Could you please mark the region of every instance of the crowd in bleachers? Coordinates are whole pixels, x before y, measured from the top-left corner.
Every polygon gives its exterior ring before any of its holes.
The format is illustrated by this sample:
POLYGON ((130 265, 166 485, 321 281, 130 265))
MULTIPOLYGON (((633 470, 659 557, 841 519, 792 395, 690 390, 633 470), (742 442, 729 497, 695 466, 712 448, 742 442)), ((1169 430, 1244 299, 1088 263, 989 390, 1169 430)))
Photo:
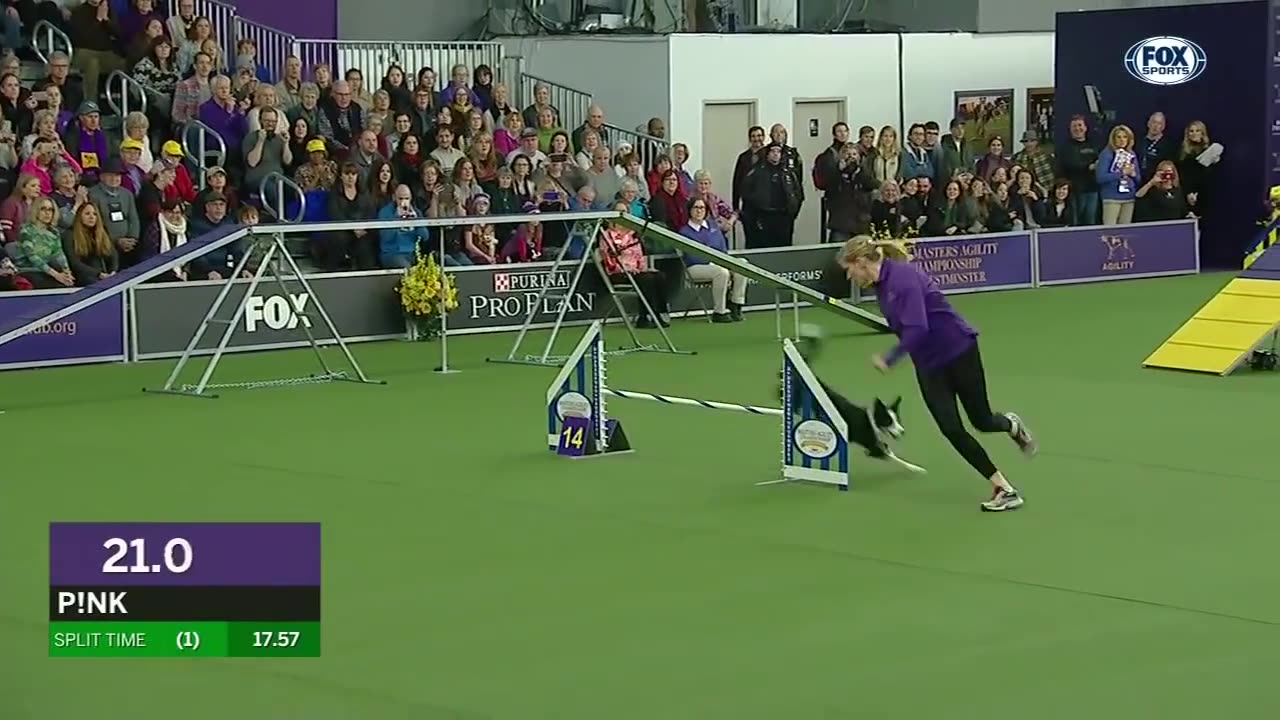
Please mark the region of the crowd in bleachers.
MULTIPOLYGON (((804 202, 821 202, 829 242, 877 229, 890 234, 944 235, 1133 220, 1171 218, 1204 208, 1206 129, 1190 122, 1180 144, 1164 133, 1164 115, 1152 114, 1144 138, 1119 125, 1099 144, 1082 118, 1072 119, 1072 141, 1052 157, 1029 130, 1012 158, 997 137, 978 158, 958 117, 944 136, 935 122, 911 125, 903 145, 895 128, 861 127, 855 139, 844 122, 833 127, 831 148, 805 163, 780 125, 748 130, 748 144, 722 194, 710 174, 687 167, 688 147, 666 141, 663 120, 654 117, 641 128, 640 146, 613 135, 602 107, 590 107, 579 127, 564 127, 548 86, 538 84, 524 107, 488 66, 453 66, 442 83, 435 70, 394 67, 367 83, 360 67, 341 74, 289 57, 276 78, 261 64, 252 40, 237 39, 235 58, 224 58, 212 22, 182 0, 171 18, 152 0, 86 0, 69 11, 31 4, 17 17, 23 25, 41 18, 65 28, 73 50, 51 53, 42 78, 29 88, 20 86, 19 59, 10 53, 0 63, 0 167, 8 168, 0 220, 7 251, 0 279, 8 288, 84 286, 215 228, 258 221, 267 177, 289 177, 302 191, 308 221, 495 216, 493 224, 332 233, 310 238, 308 248, 319 271, 407 267, 421 253, 444 247, 442 263, 456 265, 520 262, 583 254, 577 226, 553 218, 558 211, 620 208, 722 249, 740 228, 748 249, 792 245, 796 218, 804 202), (101 93, 114 70, 126 71, 147 94, 146 110, 123 117, 119 139, 102 129, 101 93), (214 168, 179 141, 192 120, 212 129, 204 148, 226 147, 214 168), (806 197, 806 164, 822 198, 806 197), (525 214, 524 222, 501 222, 500 215, 525 214)), ((679 283, 691 278, 713 283, 717 321, 739 319, 743 281, 691 257, 635 275, 644 254, 664 250, 638 241, 620 225, 603 233, 604 264, 616 278, 634 278, 660 308, 679 283)), ((244 249, 232 245, 164 279, 216 279, 225 277, 244 249)))

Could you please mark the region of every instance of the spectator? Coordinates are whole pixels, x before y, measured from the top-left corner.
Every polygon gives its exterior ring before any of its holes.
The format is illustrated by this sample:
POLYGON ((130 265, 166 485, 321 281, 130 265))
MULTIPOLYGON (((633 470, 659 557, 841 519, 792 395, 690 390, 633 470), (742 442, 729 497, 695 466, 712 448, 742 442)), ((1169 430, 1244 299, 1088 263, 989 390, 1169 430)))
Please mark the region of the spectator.
POLYGON ((387 162, 378 151, 378 136, 371 130, 364 130, 358 136, 358 143, 354 150, 349 154, 349 161, 356 165, 360 172, 362 182, 367 181, 375 167, 387 162))
POLYGON ((521 115, 517 113, 509 113, 504 116, 505 125, 495 132, 495 150, 510 164, 512 157, 519 151, 521 134, 523 129, 523 120, 521 115))
POLYGON ((908 132, 908 143, 903 160, 902 177, 908 179, 923 177, 933 178, 935 174, 934 157, 924 146, 926 139, 926 132, 923 124, 917 123, 911 126, 908 132))
MULTIPOLYGON (((793 174, 801 194, 801 202, 803 202, 803 184, 802 180, 804 173, 803 162, 797 149, 788 144, 788 130, 781 124, 774 124, 770 131, 770 137, 773 143, 781 149, 783 167, 789 172, 793 174)), ((651 128, 656 120, 659 124, 658 130, 662 130, 661 121, 656 118, 650 121, 651 128)))
POLYGON ((205 171, 206 187, 199 192, 193 205, 193 215, 203 214, 203 206, 210 197, 217 196, 221 197, 227 206, 227 216, 233 216, 241 205, 239 193, 229 182, 227 171, 222 166, 212 166, 205 171))
MULTIPOLYGON (((173 37, 178 44, 176 59, 180 73, 185 74, 193 68, 196 61, 196 55, 203 52, 204 43, 209 40, 216 40, 213 36, 212 23, 208 17, 200 16, 194 19, 185 35, 173 37)), ((218 56, 210 55, 213 69, 221 69, 218 56)))
MULTIPOLYGON (((996 170, 1002 167, 1008 169, 1013 165, 1004 155, 1004 148, 1002 139, 997 136, 989 139, 987 146, 987 154, 978 160, 974 169, 974 173, 985 181, 990 182, 996 170)), ((943 183, 950 178, 939 178, 939 184, 943 183)))
MULTIPOLYGON (((231 278, 242 256, 243 249, 242 242, 237 241, 205 254, 192 261, 187 272, 192 279, 203 280, 222 280, 231 278)), ((189 224, 189 236, 198 237, 235 225, 228 214, 228 202, 226 197, 215 191, 205 197, 202 209, 194 216, 189 224)), ((249 278, 252 274, 247 266, 241 270, 240 277, 249 278)))
POLYGON ((450 174, 450 179, 454 187, 458 201, 465 206, 469 205, 471 199, 478 195, 485 194, 477 178, 474 164, 468 157, 461 157, 456 162, 450 174))
MULTIPOLYGON (((251 107, 245 112, 248 132, 257 131, 261 126, 260 115, 265 108, 279 109, 275 87, 271 85, 259 84, 252 97, 251 107)), ((277 133, 281 135, 287 135, 287 124, 282 118, 282 110, 277 116, 277 133)))
POLYGON ((747 247, 787 247, 793 244, 795 219, 803 201, 803 195, 799 186, 800 178, 783 164, 784 147, 775 141, 765 149, 765 161, 756 167, 747 178, 744 190, 744 203, 743 218, 750 217, 755 225, 755 233, 747 232, 747 247))
POLYGON ((1140 144, 1136 144, 1134 150, 1139 154, 1138 163, 1141 172, 1138 183, 1144 185, 1154 178, 1158 164, 1166 160, 1172 161, 1177 159, 1177 149, 1176 140, 1166 134, 1167 121, 1164 113, 1156 111, 1150 115, 1147 122, 1147 131, 1140 144))
MULTIPOLYGON (((217 76, 210 81, 213 96, 199 107, 199 120, 223 139, 228 149, 241 148, 248 131, 248 127, 245 113, 249 105, 248 101, 236 101, 232 95, 230 78, 224 76, 217 76)), ((238 156, 234 152, 227 154, 229 158, 238 156)))
POLYGON ((526 204, 536 205, 536 187, 532 177, 532 165, 528 157, 522 154, 517 154, 508 163, 513 173, 513 189, 519 201, 521 207, 526 204))
MULTIPOLYGON (((153 254, 166 252, 171 249, 179 247, 188 242, 188 223, 181 202, 167 198, 162 203, 154 220, 148 226, 144 234, 143 245, 153 254)), ((163 280, 186 280, 188 276, 186 266, 180 266, 159 277, 163 280)))
POLYGON ((985 224, 988 231, 994 233, 1010 232, 1016 230, 1023 230, 1023 224, 1021 219, 1014 216, 1009 207, 1009 184, 1004 181, 997 181, 992 184, 990 193, 987 199, 987 216, 985 224))
POLYGON ((694 191, 691 197, 703 199, 706 203, 709 210, 709 218, 714 219, 723 234, 728 239, 736 228, 737 217, 730 204, 714 193, 712 178, 709 172, 705 170, 699 170, 694 176, 694 191))
POLYGON ((20 13, 15 4, 5 3, 0 11, 0 29, 3 33, 3 38, 0 43, 8 52, 16 52, 22 47, 22 22, 20 13))
POLYGON ((35 289, 69 288, 75 286, 75 278, 70 269, 56 225, 57 213, 53 201, 46 197, 40 197, 33 203, 26 222, 21 226, 13 253, 13 259, 18 273, 29 281, 35 289))
POLYGON ((141 260, 138 241, 141 236, 140 220, 134 196, 122 187, 123 171, 121 161, 109 158, 101 168, 101 181, 89 190, 89 199, 95 205, 111 240, 117 246, 123 267, 130 267, 141 260))
POLYGON ((191 76, 175 85, 172 107, 172 119, 176 125, 182 125, 198 117, 201 107, 213 98, 212 73, 214 66, 212 57, 205 53, 197 53, 194 57, 193 71, 191 76))
POLYGON ((524 127, 535 128, 539 127, 539 115, 543 109, 550 109, 554 118, 559 118, 560 110, 551 104, 551 90, 549 85, 543 82, 537 82, 534 87, 534 101, 522 113, 524 127))
POLYGON ((580 169, 585 170, 591 167, 592 159, 595 149, 601 146, 602 142, 599 135, 593 130, 588 130, 580 134, 579 139, 581 143, 575 142, 574 147, 578 150, 574 157, 574 161, 580 169))
POLYGON ((647 201, 641 199, 640 194, 641 189, 645 187, 644 183, 629 177, 621 180, 620 189, 616 200, 627 206, 629 214, 641 219, 648 219, 650 215, 647 201))
POLYGON ((443 186, 444 173, 437 163, 431 159, 427 159, 421 164, 418 188, 414 188, 414 198, 415 204, 424 214, 428 212, 435 195, 443 186))
POLYGON ((313 83, 305 82, 301 84, 299 104, 289 109, 288 116, 292 123, 296 124, 299 119, 305 120, 310 131, 318 135, 321 124, 321 113, 318 105, 320 94, 319 88, 313 83))
POLYGON ((593 105, 588 108, 585 122, 574 131, 572 138, 572 146, 576 148, 584 146, 586 133, 594 133, 602 144, 609 144, 609 136, 605 123, 605 116, 603 108, 598 105, 593 105))
POLYGON ((945 184, 942 202, 931 208, 925 224, 925 235, 937 236, 965 234, 974 221, 968 205, 962 195, 962 190, 959 180, 952 179, 945 184))
MULTIPOLYGON (((395 113, 390 132, 384 133, 383 139, 388 151, 393 154, 398 151, 403 137, 411 134, 418 135, 413 132, 412 121, 407 113, 395 113)), ((422 140, 419 135, 420 152, 427 153, 427 149, 422 146, 422 140)))
POLYGON ((370 201, 373 207, 381 208, 394 200, 394 192, 397 185, 392 168, 389 163, 384 160, 379 159, 370 170, 367 185, 370 201))
POLYGON ((20 156, 23 161, 29 160, 34 151, 37 141, 41 139, 61 143, 56 127, 57 121, 53 112, 48 110, 41 110, 35 114, 33 125, 33 132, 25 137, 22 141, 22 146, 20 156))
POLYGON ((5 238, 12 239, 31 215, 32 205, 42 196, 40 181, 35 175, 22 174, 14 184, 12 193, 0 205, 0 230, 5 238))
POLYGON ((421 166, 427 155, 422 152, 421 143, 418 137, 410 133, 406 135, 400 143, 399 148, 392 156, 391 163, 395 176, 399 181, 408 184, 421 176, 421 166))
POLYGON ((185 155, 181 146, 177 141, 169 140, 163 144, 160 162, 163 167, 174 170, 174 181, 172 185, 166 188, 165 199, 173 199, 188 203, 194 202, 197 196, 195 185, 188 170, 182 162, 185 155))
MULTIPOLYGON (((670 327, 668 286, 661 274, 649 269, 643 243, 630 228, 614 221, 600 233, 599 256, 610 283, 617 287, 633 283, 645 301, 633 323, 637 328, 670 327)), ((620 212, 627 212, 626 204, 619 202, 614 205, 614 209, 620 212)))
POLYGON ((99 107, 95 102, 87 101, 79 107, 77 121, 68 126, 63 139, 63 145, 67 154, 72 157, 83 174, 82 181, 89 185, 96 182, 100 167, 110 155, 107 134, 101 129, 101 115, 99 107))
POLYGON ((598 200, 594 188, 590 185, 584 185, 579 188, 574 196, 570 199, 569 210, 579 212, 588 212, 601 211, 608 207, 608 204, 598 200))
POLYGON ((477 181, 482 184, 492 184, 496 179, 498 171, 502 164, 502 160, 496 152, 492 136, 486 132, 477 136, 468 151, 467 155, 474 165, 477 181))
POLYGON ((519 262, 533 262, 543 259, 545 251, 543 244, 543 228, 539 219, 540 213, 536 205, 529 203, 520 209, 520 213, 532 216, 525 222, 519 225, 505 244, 499 254, 498 263, 519 262))
POLYGON ((607 146, 602 145, 594 152, 592 166, 585 171, 586 182, 595 188, 597 198, 606 202, 611 202, 617 198, 620 191, 622 179, 617 174, 610 163, 611 155, 607 146))
POLYGON ((391 108, 390 95, 384 90, 380 89, 373 93, 367 106, 356 99, 353 91, 353 99, 365 109, 367 121, 379 118, 387 125, 393 121, 393 115, 395 111, 391 108))
POLYGON ((303 83, 301 58, 291 55, 286 58, 283 75, 275 87, 280 109, 287 113, 297 106, 301 104, 303 83))
POLYGON ((72 8, 69 23, 71 45, 75 48, 74 61, 82 76, 85 97, 91 100, 98 98, 101 88, 100 80, 114 71, 126 70, 123 58, 116 53, 116 48, 124 45, 118 24, 112 14, 107 0, 85 0, 82 4, 72 8))
POLYGON ((292 152, 288 142, 279 132, 280 114, 273 106, 261 108, 259 117, 261 128, 250 133, 243 141, 244 160, 246 169, 244 182, 251 192, 259 188, 263 181, 271 174, 284 174, 286 167, 292 163, 292 152))
POLYGON ((755 168, 765 143, 765 130, 759 126, 753 126, 748 131, 748 148, 737 156, 731 184, 731 199, 733 210, 741 215, 749 248, 755 246, 756 241, 754 237, 757 225, 746 213, 746 209, 744 205, 744 192, 747 175, 755 168))
MULTIPOLYGON (((166 197, 167 190, 174 184, 176 176, 174 169, 157 164, 155 172, 149 174, 136 195, 135 201, 139 214, 140 224, 144 229, 144 237, 147 230, 154 224, 164 205, 170 199, 166 197)), ((180 202, 174 198, 173 202, 180 202)))
POLYGON ((651 215, 654 222, 661 224, 674 231, 678 232, 688 222, 688 210, 689 202, 680 185, 680 180, 678 174, 669 168, 661 178, 649 204, 651 215))
POLYGON ((125 57, 126 63, 129 67, 134 67, 137 63, 150 54, 155 40, 165 39, 163 21, 158 18, 150 18, 143 31, 132 39, 125 57))
POLYGON ((815 186, 825 192, 837 184, 838 167, 845 156, 845 147, 850 144, 850 130, 848 124, 842 121, 834 123, 831 130, 832 142, 814 160, 814 174, 815 186))
POLYGON ((315 65, 312 71, 312 80, 318 87, 322 104, 333 98, 333 91, 336 87, 331 68, 325 64, 315 65))
POLYGON ((38 100, 33 94, 25 92, 17 75, 6 73, 0 77, 0 112, 3 116, 3 120, 9 123, 10 131, 19 137, 24 137, 32 132, 35 110, 38 106, 38 100))
POLYGON ((466 115, 466 124, 462 131, 462 137, 461 148, 464 152, 469 149, 475 138, 484 133, 485 131, 482 111, 472 108, 470 112, 466 115))
POLYGON ((681 188, 687 197, 693 193, 694 182, 693 177, 685 168, 689 155, 688 147, 683 143, 674 143, 671 147, 672 151, 671 160, 672 164, 672 168, 677 174, 680 180, 681 188))
POLYGON ((252 38, 242 37, 237 43, 236 51, 237 55, 237 68, 245 64, 251 69, 256 80, 260 83, 270 85, 273 81, 267 68, 260 63, 258 57, 258 51, 256 43, 252 38))
POLYGON ((145 144, 131 138, 127 138, 120 143, 120 157, 122 168, 122 186, 136 197, 146 181, 148 175, 139 166, 145 144))
MULTIPOLYGON (((406 225, 398 228, 389 228, 380 230, 379 254, 381 263, 384 268, 409 268, 415 263, 419 245, 428 241, 427 230, 422 227, 415 227, 406 225)), ((409 221, 418 219, 420 214, 413 204, 411 189, 406 185, 400 185, 395 188, 392 201, 380 209, 378 219, 384 221, 399 219, 409 221)))
POLYGON ((59 211, 58 227, 65 229, 71 227, 76 212, 82 204, 87 201, 87 188, 77 184, 77 178, 75 172, 68 166, 64 165, 57 168, 53 176, 54 190, 48 195, 54 202, 59 211))
POLYGON ((443 168, 450 172, 465 155, 454 144, 454 132, 452 128, 442 125, 436 129, 435 135, 436 139, 436 147, 429 155, 443 168))
POLYGON ((128 113, 124 121, 125 139, 134 141, 137 145, 140 153, 136 165, 145 173, 149 173, 155 164, 155 158, 152 152, 150 140, 148 136, 150 128, 150 123, 146 115, 141 112, 136 111, 128 113))
POLYGON ((1139 160, 1133 149, 1134 139, 1132 131, 1126 125, 1116 125, 1110 132, 1108 146, 1099 155, 1096 166, 1095 174, 1102 203, 1102 225, 1128 224, 1132 222, 1134 207, 1134 196, 1137 180, 1141 175, 1139 160))
POLYGON ((1010 215, 1020 229, 1030 229, 1040 227, 1043 203, 1030 170, 1020 168, 1014 173, 1015 181, 1008 186, 1008 199, 1006 203, 1010 215))
POLYGON ((643 167, 643 161, 637 153, 632 152, 624 158, 622 165, 625 169, 621 179, 631 179, 636 183, 638 195, 641 201, 647 204, 651 198, 650 185, 649 180, 646 176, 643 167))
POLYGON ((485 190, 491 199, 491 213, 498 215, 514 214, 519 213, 523 205, 514 188, 514 176, 509 168, 503 167, 497 171, 496 178, 492 185, 488 186, 485 190))
POLYGON ((60 150, 61 145, 60 141, 51 141, 42 139, 35 142, 35 149, 31 158, 21 166, 21 173, 33 175, 40 180, 42 194, 49 194, 53 188, 52 175, 59 159, 73 169, 78 175, 82 172, 80 167, 65 150, 60 150))
POLYGON ((455 64, 451 71, 451 82, 440 94, 440 103, 446 105, 459 105, 456 101, 460 98, 465 98, 465 106, 468 110, 473 106, 483 109, 484 105, 480 96, 470 87, 469 82, 472 78, 469 68, 464 64, 455 64))
POLYGON ((1100 222, 1099 187, 1096 176, 1099 154, 1099 149, 1090 138, 1085 118, 1078 115, 1071 118, 1069 124, 1069 140, 1057 157, 1062 175, 1071 182, 1072 194, 1076 204, 1077 222, 1082 225, 1092 225, 1100 222))
MULTIPOLYGON (((341 231, 326 233, 315 240, 317 261, 322 271, 336 271, 345 269, 349 257, 355 270, 369 270, 378 268, 378 247, 376 235, 370 231, 358 228, 352 231, 341 231)), ((365 196, 360 190, 359 170, 353 163, 345 163, 341 169, 340 184, 328 195, 328 209, 329 219, 335 222, 354 222, 372 219, 375 215, 375 209, 370 207, 365 196)))
POLYGON ((843 243, 853 236, 869 233, 871 224, 872 193, 876 185, 873 177, 859 156, 856 143, 846 143, 841 149, 835 165, 827 170, 831 174, 826 187, 826 194, 828 242, 843 243))
POLYGON ((350 87, 346 81, 333 82, 331 96, 328 100, 324 100, 324 90, 321 86, 321 95, 319 125, 318 133, 343 148, 351 148, 365 129, 363 109, 353 102, 350 87))
MULTIPOLYGON (((494 264, 497 260, 499 247, 497 234, 492 223, 468 224, 463 231, 463 247, 472 263, 477 265, 494 264)), ((490 215, 490 197, 482 193, 472 197, 468 207, 468 217, 481 217, 490 215)))
POLYGON ((1188 205, 1196 215, 1203 216, 1207 207, 1208 191, 1213 170, 1220 157, 1207 152, 1216 144, 1211 142, 1205 123, 1194 119, 1185 129, 1177 163, 1178 177, 1188 205))
POLYGON ((145 33, 152 20, 161 24, 160 31, 163 35, 165 15, 156 11, 154 0, 132 0, 126 10, 120 14, 119 23, 120 35, 126 45, 131 43, 139 36, 145 33))
POLYGON ((379 87, 389 95, 391 108, 396 112, 410 112, 413 106, 413 90, 407 86, 404 70, 399 66, 392 63, 388 68, 379 87))
MULTIPOLYGON (((407 107, 402 110, 410 115, 414 131, 421 135, 431 133, 433 127, 444 125, 453 127, 453 112, 449 106, 436 107, 434 100, 434 94, 429 90, 419 87, 413 94, 407 107), (447 117, 441 114, 447 111, 447 117)), ((392 107, 396 109, 393 102, 392 107)))
POLYGON ((301 188, 303 192, 322 190, 326 191, 332 188, 337 179, 337 168, 335 163, 329 159, 327 146, 323 140, 317 138, 307 142, 305 147, 308 161, 296 170, 294 180, 301 188))
POLYGON ((91 203, 84 203, 77 212, 71 228, 62 234, 63 252, 69 263, 69 267, 78 286, 86 287, 115 274, 119 268, 119 256, 100 220, 96 207, 91 203))
MULTIPOLYGON (((693 253, 683 253, 687 274, 693 282, 711 284, 713 308, 712 321, 719 323, 741 321, 747 283, 745 276, 732 274, 721 266, 710 264, 706 258, 693 253)), ((681 235, 697 243, 725 253, 729 250, 725 236, 717 225, 709 220, 710 205, 703 198, 694 198, 688 205, 688 221, 680 230, 681 235)))
POLYGON ((33 92, 46 92, 51 87, 56 87, 62 99, 61 107, 68 108, 77 108, 84 100, 85 96, 83 86, 80 82, 70 76, 71 62, 67 54, 61 51, 55 51, 49 55, 47 66, 47 75, 33 85, 33 92))
POLYGON ((1187 200, 1180 185, 1177 168, 1171 160, 1162 160, 1149 180, 1134 194, 1137 199, 1136 212, 1140 221, 1153 222, 1179 219, 1189 216, 1187 200))
POLYGON ((1040 142, 1038 133, 1033 130, 1028 130, 1023 133, 1021 140, 1024 148, 1013 156, 1013 163, 1023 167, 1029 167, 1037 181, 1045 184, 1049 183, 1054 176, 1055 159, 1046 152, 1040 142))
POLYGON ((507 86, 503 83, 498 83, 493 86, 493 94, 486 106, 486 125, 491 131, 503 125, 508 115, 514 113, 519 117, 519 110, 510 103, 509 91, 507 86))
POLYGON ((541 168, 547 161, 547 155, 540 150, 539 131, 530 127, 526 127, 521 131, 518 149, 507 155, 507 163, 511 163, 516 154, 523 155, 530 160, 534 169, 541 168))
POLYGON ((167 35, 177 42, 188 37, 197 18, 195 14, 195 0, 178 0, 178 10, 177 14, 170 16, 166 22, 167 35))
POLYGON ((897 129, 887 125, 881 128, 873 156, 869 164, 875 187, 880 188, 887 182, 901 180, 903 168, 902 157, 902 149, 899 143, 897 129))
POLYGON ((1050 228, 1071 226, 1075 224, 1074 208, 1070 194, 1071 190, 1070 182, 1065 179, 1059 179, 1054 182, 1050 196, 1042 207, 1041 227, 1050 228))
POLYGON ((363 84, 363 72, 358 68, 349 68, 344 75, 344 78, 347 82, 351 90, 353 101, 358 104, 367 111, 372 107, 375 93, 371 93, 369 89, 363 84))
MULTIPOLYGON (((970 145, 965 136, 966 126, 963 118, 955 117, 951 120, 949 133, 941 137, 934 157, 937 165, 935 178, 941 184, 945 183, 955 176, 958 170, 973 171, 977 160, 970 145)), ((926 140, 928 135, 926 128, 926 140)))
POLYGON ((879 190, 879 197, 873 201, 871 209, 871 227, 873 232, 886 234, 894 238, 903 238, 911 224, 902 205, 902 200, 900 188, 896 181, 890 179, 881 184, 879 190))

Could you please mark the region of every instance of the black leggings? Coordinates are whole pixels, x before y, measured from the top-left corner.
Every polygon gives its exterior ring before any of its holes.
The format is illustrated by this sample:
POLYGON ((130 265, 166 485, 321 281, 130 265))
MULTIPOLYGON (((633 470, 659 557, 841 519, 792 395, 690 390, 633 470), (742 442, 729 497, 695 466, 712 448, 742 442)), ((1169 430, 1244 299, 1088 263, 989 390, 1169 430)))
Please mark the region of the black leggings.
POLYGON ((974 428, 983 433, 1008 433, 1011 429, 1011 422, 1005 415, 993 413, 987 394, 986 381, 979 349, 975 341, 973 347, 941 368, 925 371, 917 370, 917 378, 926 406, 944 436, 969 464, 985 478, 990 478, 998 472, 984 448, 964 427, 957 404, 958 399, 974 428))

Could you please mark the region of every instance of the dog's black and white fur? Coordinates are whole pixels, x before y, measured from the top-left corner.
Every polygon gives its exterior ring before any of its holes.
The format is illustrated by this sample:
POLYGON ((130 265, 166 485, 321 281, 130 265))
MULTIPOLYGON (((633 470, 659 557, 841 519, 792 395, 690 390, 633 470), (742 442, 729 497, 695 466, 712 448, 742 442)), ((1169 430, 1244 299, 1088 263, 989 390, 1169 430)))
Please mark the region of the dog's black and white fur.
POLYGON ((924 474, 926 470, 897 456, 889 444, 900 437, 906 432, 900 420, 899 410, 901 403, 900 396, 887 404, 877 397, 870 409, 856 405, 824 383, 818 381, 847 424, 850 441, 864 448, 869 457, 893 463, 899 467, 914 473, 924 474))

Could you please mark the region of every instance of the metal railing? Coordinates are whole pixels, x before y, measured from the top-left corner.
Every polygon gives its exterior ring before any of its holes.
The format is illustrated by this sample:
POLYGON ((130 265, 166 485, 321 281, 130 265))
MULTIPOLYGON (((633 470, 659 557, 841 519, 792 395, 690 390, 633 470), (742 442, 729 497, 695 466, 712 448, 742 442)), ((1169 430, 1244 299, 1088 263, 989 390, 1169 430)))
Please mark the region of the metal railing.
POLYGON ((588 108, 593 104, 593 96, 589 93, 522 72, 519 79, 520 86, 518 91, 519 107, 526 107, 534 103, 537 87, 544 84, 550 92, 550 103, 560 111, 559 126, 570 132, 585 123, 588 108))
POLYGON ((418 71, 425 66, 435 69, 441 90, 448 82, 451 69, 455 64, 464 64, 471 70, 482 64, 487 65, 497 74, 502 66, 502 44, 494 42, 400 42, 303 39, 297 41, 296 52, 307 70, 326 64, 332 69, 335 78, 340 78, 349 68, 359 68, 364 75, 366 88, 377 88, 391 65, 399 65, 409 78, 409 84, 413 86, 418 71))
MULTIPOLYGON (((213 37, 217 39, 229 66, 234 66, 236 51, 236 8, 230 4, 216 0, 194 0, 194 14, 198 17, 203 16, 210 19, 213 37)), ((169 16, 179 16, 179 0, 169 0, 169 16)))
POLYGON ((216 166, 224 166, 227 156, 227 146, 225 140, 214 130, 198 120, 192 119, 183 125, 181 141, 185 155, 196 162, 198 188, 202 190, 206 187, 206 175, 209 168, 216 166), (210 164, 210 158, 215 160, 210 164))
POLYGON ((105 98, 109 108, 123 120, 131 111, 146 112, 148 107, 147 90, 142 84, 124 72, 114 70, 105 81, 105 98), (137 106, 133 105, 134 100, 138 101, 137 106))
POLYGON ((60 51, 66 53, 69 58, 73 57, 74 50, 69 37, 59 28, 45 20, 41 20, 33 27, 31 44, 34 52, 40 61, 47 64, 51 55, 55 52, 60 51))
MULTIPOLYGON (((236 41, 248 39, 253 41, 257 49, 257 63, 266 68, 273 82, 283 76, 286 59, 296 51, 298 41, 295 36, 257 22, 236 16, 234 28, 236 41)), ((234 70, 235 56, 231 55, 228 64, 234 70)))
POLYGON ((259 187, 259 196, 262 206, 266 213, 279 222, 288 223, 297 223, 302 222, 306 215, 306 194, 299 185, 285 175, 273 172, 264 177, 259 187), (296 213, 291 219, 289 215, 289 208, 290 204, 288 190, 298 197, 298 203, 296 213))
POLYGON ((631 144, 634 152, 639 154, 644 168, 652 168, 658 156, 670 154, 670 141, 633 130, 629 130, 605 122, 604 127, 608 137, 608 143, 614 151, 623 143, 631 144))

